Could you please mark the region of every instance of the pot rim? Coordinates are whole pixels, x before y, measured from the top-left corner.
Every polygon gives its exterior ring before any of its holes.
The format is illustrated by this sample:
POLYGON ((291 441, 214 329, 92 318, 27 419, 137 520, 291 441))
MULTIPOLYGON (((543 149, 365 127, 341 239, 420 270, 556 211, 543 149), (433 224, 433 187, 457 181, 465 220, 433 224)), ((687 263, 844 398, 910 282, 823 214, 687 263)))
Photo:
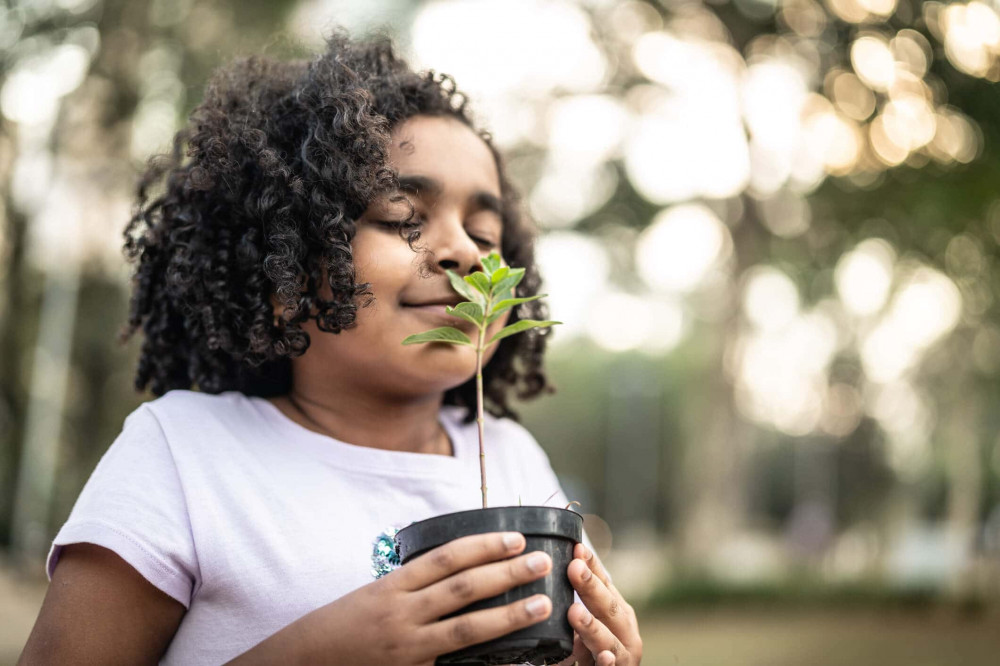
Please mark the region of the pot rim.
POLYGON ((540 506, 503 506, 474 509, 443 514, 412 523, 398 531, 395 536, 396 550, 403 561, 436 547, 465 536, 490 532, 518 531, 527 537, 565 539, 581 542, 583 530, 583 516, 578 512, 558 507, 540 506), (484 521, 489 529, 479 529, 484 521), (475 518, 485 518, 481 523, 475 518))

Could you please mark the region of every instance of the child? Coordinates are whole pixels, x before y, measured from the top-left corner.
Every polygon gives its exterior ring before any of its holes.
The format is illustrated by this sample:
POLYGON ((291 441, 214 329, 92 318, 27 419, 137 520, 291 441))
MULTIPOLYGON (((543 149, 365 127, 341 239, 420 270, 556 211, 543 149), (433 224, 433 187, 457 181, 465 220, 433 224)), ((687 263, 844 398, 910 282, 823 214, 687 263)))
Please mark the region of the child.
MULTIPOLYGON (((126 337, 141 329, 144 339, 135 385, 161 396, 135 410, 93 474, 53 544, 47 567, 52 583, 23 657, 24 663, 251 663, 432 664, 436 656, 539 622, 552 611, 545 594, 497 609, 439 619, 459 608, 548 574, 552 562, 545 553, 526 554, 520 533, 463 537, 397 568, 373 548, 413 521, 478 506, 479 482, 472 351, 468 346, 400 344, 407 335, 459 322, 444 313, 444 304, 457 302, 444 270, 468 275, 491 250, 527 270, 519 295, 533 295, 539 286, 528 227, 519 217, 513 191, 489 136, 476 132, 450 77, 413 73, 384 38, 359 43, 337 32, 314 62, 279 63, 254 57, 217 71, 169 159, 154 160, 139 186, 139 208, 126 229, 126 251, 138 263, 126 337), (148 190, 163 178, 162 191, 153 199, 148 190)), ((512 419, 508 396, 534 397, 549 387, 540 367, 547 331, 540 329, 494 344, 484 378, 488 400, 489 486, 491 505, 566 503, 546 457, 532 437, 512 419)), ((635 616, 586 545, 578 544, 567 573, 580 597, 567 616, 578 636, 568 664, 636 664, 642 653, 635 616)), ((535 301, 510 317, 545 318, 535 301)))

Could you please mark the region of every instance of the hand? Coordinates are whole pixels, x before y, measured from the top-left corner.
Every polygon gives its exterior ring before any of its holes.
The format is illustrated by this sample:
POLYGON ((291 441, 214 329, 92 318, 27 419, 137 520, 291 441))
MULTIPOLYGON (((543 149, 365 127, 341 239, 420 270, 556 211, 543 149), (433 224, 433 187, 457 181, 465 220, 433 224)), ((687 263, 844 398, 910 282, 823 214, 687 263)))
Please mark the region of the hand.
POLYGON ((302 623, 296 633, 312 663, 357 664, 391 664, 405 666, 432 666, 437 656, 498 637, 546 619, 551 613, 551 600, 542 594, 500 607, 471 612, 447 619, 439 619, 477 600, 491 597, 545 576, 551 569, 552 560, 546 553, 531 553, 514 558, 525 546, 525 539, 520 533, 491 533, 463 537, 425 553, 379 579, 313 612, 292 625, 302 623), (541 565, 533 571, 528 564, 536 557, 541 565))
POLYGON ((575 631, 574 648, 572 655, 558 666, 631 666, 640 664, 642 653, 642 644, 635 612, 613 585, 603 566, 595 555, 580 542, 574 548, 574 558, 568 566, 568 576, 583 603, 573 603, 568 612, 568 619, 575 631))

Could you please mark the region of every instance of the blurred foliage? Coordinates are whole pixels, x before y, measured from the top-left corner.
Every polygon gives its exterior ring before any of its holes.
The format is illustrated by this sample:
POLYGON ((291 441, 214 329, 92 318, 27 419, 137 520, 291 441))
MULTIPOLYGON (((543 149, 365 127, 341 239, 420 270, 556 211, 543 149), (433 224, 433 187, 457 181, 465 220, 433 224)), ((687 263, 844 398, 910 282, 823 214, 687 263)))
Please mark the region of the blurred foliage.
MULTIPOLYGON (((814 183, 777 190, 805 200, 810 221, 800 233, 778 233, 763 211, 773 195, 746 187, 720 198, 692 195, 724 221, 732 252, 723 289, 682 297, 687 329, 672 348, 655 353, 609 351, 585 336, 552 347, 550 373, 561 390, 549 399, 522 407, 526 423, 549 452, 555 468, 592 500, 586 510, 605 515, 617 535, 634 523, 680 541, 677 558, 696 570, 714 543, 739 529, 789 533, 809 501, 826 505, 834 532, 801 547, 802 562, 815 564, 815 548, 832 548, 838 533, 874 524, 884 547, 901 515, 981 527, 1000 503, 1000 465, 996 447, 1000 413, 990 407, 1000 399, 1000 343, 982 332, 999 325, 1000 271, 1000 92, 993 69, 976 76, 956 67, 924 17, 942 11, 943 4, 901 0, 890 15, 849 22, 833 11, 858 2, 656 2, 578 2, 609 65, 609 75, 597 91, 623 101, 644 87, 675 93, 633 63, 633 48, 645 30, 735 50, 744 75, 750 62, 801 52, 815 55, 809 90, 827 96, 829 72, 852 72, 852 47, 861 37, 915 30, 931 45, 927 89, 974 124, 978 156, 967 163, 937 159, 929 148, 915 148, 895 165, 881 160, 867 138, 888 105, 887 93, 878 90, 868 117, 848 119, 860 138, 856 162, 827 170, 814 183), (857 420, 848 431, 789 432, 745 413, 736 365, 751 326, 741 300, 756 267, 774 267, 795 285, 803 313, 837 297, 837 269, 865 238, 889 242, 900 265, 915 259, 948 277, 961 295, 963 310, 952 331, 929 347, 906 378, 929 400, 928 458, 908 467, 895 458, 899 443, 876 416, 862 345, 872 323, 849 324, 848 340, 824 368, 826 387, 848 387, 858 399, 857 420), (823 26, 812 32, 794 17, 807 15, 823 26), (631 15, 636 26, 630 38, 621 27, 631 15)), ((169 135, 197 103, 211 69, 239 54, 303 57, 311 50, 288 25, 302 6, 331 7, 330 23, 336 22, 337 2, 153 0, 67 2, 6 2, 0 40, 0 77, 91 26, 100 37, 82 84, 62 100, 47 150, 86 166, 84 181, 118 205, 127 200, 148 146, 164 148, 169 135), (173 118, 166 131, 156 123, 165 104, 173 118)), ((125 314, 127 293, 121 259, 105 251, 83 267, 52 525, 58 527, 98 459, 120 429, 123 418, 144 398, 130 390, 136 344, 120 349, 114 341, 125 314)), ((0 186, 4 193, 0 256, 0 544, 8 544, 14 490, 30 388, 39 313, 45 280, 28 227, 34 213, 16 202, 14 181, 23 129, 5 116, 0 133, 0 186)), ((607 255, 611 288, 643 296, 647 290, 634 249, 661 212, 677 204, 645 193, 621 154, 604 159, 614 184, 605 200, 554 232, 579 232, 597 241, 607 255)), ((507 148, 515 178, 529 195, 550 167, 551 146, 521 137, 507 148)), ((527 107, 541 115, 574 93, 555 87, 527 107)), ((106 213, 104 236, 119 237, 125 211, 100 199, 106 213)), ((413 1, 380 4, 409 21, 430 4, 413 1)), ((691 589, 671 592, 689 599, 714 593, 691 589)), ((847 123, 833 98, 825 114, 847 123)), ((679 60, 672 67, 683 72, 696 63, 679 60)), ((740 141, 755 133, 741 128, 740 141)), ((666 148, 661 163, 675 158, 666 148)))

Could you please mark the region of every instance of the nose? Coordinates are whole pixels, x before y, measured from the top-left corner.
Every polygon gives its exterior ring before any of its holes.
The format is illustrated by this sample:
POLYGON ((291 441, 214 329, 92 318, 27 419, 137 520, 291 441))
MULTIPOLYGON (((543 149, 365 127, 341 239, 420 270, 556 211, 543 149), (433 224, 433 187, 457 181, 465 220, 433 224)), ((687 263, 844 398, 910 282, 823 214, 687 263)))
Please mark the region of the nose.
POLYGON ((460 275, 467 275, 477 270, 482 270, 481 260, 482 256, 481 250, 474 240, 469 236, 458 216, 441 216, 438 220, 433 220, 423 237, 433 255, 433 262, 441 271, 448 270, 454 271, 460 275))

